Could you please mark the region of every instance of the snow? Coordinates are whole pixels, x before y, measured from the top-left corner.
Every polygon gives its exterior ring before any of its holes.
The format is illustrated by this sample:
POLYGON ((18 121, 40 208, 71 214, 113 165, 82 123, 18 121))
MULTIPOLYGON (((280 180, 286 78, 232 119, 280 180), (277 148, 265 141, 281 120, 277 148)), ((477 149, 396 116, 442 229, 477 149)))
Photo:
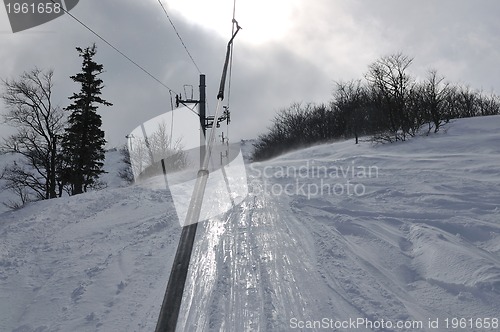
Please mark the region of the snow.
MULTIPOLYGON (((375 145, 367 141, 355 146, 353 141, 331 143, 293 152, 267 162, 247 164, 250 194, 229 212, 199 225, 178 326, 178 331, 256 331, 321 330, 315 323, 324 319, 339 321, 362 319, 372 321, 422 321, 424 326, 418 329, 389 327, 374 329, 384 331, 446 331, 445 318, 500 319, 500 116, 454 120, 439 133, 415 138, 405 143, 375 145), (440 321, 437 329, 429 328, 429 320, 440 321)), ((0 213, 0 331, 149 331, 154 330, 180 232, 170 193, 159 186, 134 185, 126 187, 114 175, 120 166, 118 151, 107 157, 107 188, 97 192, 29 204, 25 209, 0 213)), ((470 326, 461 330, 492 331, 497 330, 470 326)), ((242 151, 247 155, 250 143, 242 142, 242 151)), ((356 331, 371 330, 361 326, 356 331)))

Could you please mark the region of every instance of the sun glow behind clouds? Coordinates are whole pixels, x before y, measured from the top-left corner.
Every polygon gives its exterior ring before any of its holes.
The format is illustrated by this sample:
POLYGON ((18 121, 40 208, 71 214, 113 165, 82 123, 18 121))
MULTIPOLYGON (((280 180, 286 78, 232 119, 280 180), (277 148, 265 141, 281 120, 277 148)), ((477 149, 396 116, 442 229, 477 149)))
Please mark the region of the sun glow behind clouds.
MULTIPOLYGON (((301 0, 236 0, 236 13, 235 18, 243 29, 244 34, 241 38, 247 41, 255 44, 259 44, 282 38, 290 29, 293 23, 293 14, 301 0)), ((200 25, 204 28, 214 31, 220 35, 226 37, 231 33, 231 21, 233 13, 233 0, 214 0, 210 1, 202 0, 169 0, 167 10, 171 10, 181 15, 194 24, 200 25)))

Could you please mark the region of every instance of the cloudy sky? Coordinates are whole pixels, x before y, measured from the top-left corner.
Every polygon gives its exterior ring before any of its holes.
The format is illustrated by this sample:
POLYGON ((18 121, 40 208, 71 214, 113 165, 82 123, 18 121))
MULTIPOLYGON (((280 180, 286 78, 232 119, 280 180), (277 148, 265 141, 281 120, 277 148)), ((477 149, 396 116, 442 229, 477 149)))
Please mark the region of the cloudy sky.
MULTIPOLYGON (((500 93, 500 2, 496 0, 278 0, 236 0, 236 18, 243 28, 235 43, 230 103, 233 121, 228 131, 232 142, 244 138, 252 138, 265 131, 276 111, 294 102, 328 102, 335 81, 362 78, 368 65, 380 57, 400 51, 415 58, 411 71, 418 77, 423 77, 428 69, 434 68, 450 82, 464 84, 490 92, 500 93)), ((67 15, 33 29, 12 34, 4 6, 0 10, 0 79, 14 78, 36 66, 43 69, 53 68, 55 72, 55 102, 64 107, 68 105, 67 97, 80 88, 68 78, 81 70, 81 61, 74 47, 86 47, 96 42, 98 49, 96 60, 104 65, 105 72, 101 77, 104 81, 103 97, 113 103, 113 107, 100 109, 110 147, 125 144, 125 136, 141 123, 170 110, 170 96, 167 89, 141 71, 67 15)), ((157 0, 83 0, 70 12, 176 92, 181 92, 185 84, 194 85, 196 98, 199 74, 180 43, 157 0)), ((227 42, 231 33, 233 0, 162 0, 165 7, 201 71, 207 76, 209 110, 213 113, 227 42)), ((0 125, 0 136, 5 136, 11 129, 0 125)))

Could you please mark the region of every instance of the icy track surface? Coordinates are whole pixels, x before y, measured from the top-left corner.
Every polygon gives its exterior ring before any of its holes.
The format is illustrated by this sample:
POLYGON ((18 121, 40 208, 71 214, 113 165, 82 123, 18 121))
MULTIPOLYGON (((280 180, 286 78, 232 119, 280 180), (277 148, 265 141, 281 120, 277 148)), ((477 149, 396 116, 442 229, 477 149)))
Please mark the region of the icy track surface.
MULTIPOLYGON (((323 145, 292 153, 267 162, 248 165, 249 182, 252 192, 241 204, 219 218, 200 223, 177 331, 281 331, 300 330, 299 325, 324 319, 342 321, 361 318, 371 321, 422 321, 422 329, 387 327, 372 330, 389 331, 496 331, 472 326, 464 329, 445 328, 445 319, 462 318, 485 319, 500 318, 500 130, 500 116, 452 121, 438 134, 415 138, 409 142, 377 146, 364 142, 357 146, 351 141, 323 145), (438 330, 427 327, 429 319, 440 322, 438 330)), ((170 199, 164 191, 132 186, 32 204, 21 211, 0 214, 0 331, 150 331, 154 329, 180 232, 170 199)))

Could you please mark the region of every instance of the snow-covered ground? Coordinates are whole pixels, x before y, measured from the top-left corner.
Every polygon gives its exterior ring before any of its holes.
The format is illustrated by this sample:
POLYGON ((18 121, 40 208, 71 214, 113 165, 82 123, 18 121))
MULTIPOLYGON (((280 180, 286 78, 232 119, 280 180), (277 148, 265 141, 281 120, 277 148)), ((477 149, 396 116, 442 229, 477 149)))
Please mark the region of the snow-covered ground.
MULTIPOLYGON (((364 331, 371 323, 379 331, 495 331, 500 317, 500 133, 500 116, 455 120, 438 134, 416 138, 408 142, 374 146, 366 141, 356 145, 351 141, 322 145, 291 153, 267 162, 247 165, 251 194, 239 205, 224 215, 199 225, 178 327, 179 331, 271 331, 312 330, 364 331), (354 330, 352 321, 361 322, 354 330)), ((97 192, 31 204, 22 210, 0 214, 0 331, 150 331, 154 329, 180 232, 171 199, 166 191, 139 185, 124 187, 108 174, 109 188, 97 192)), ((109 158, 115 166, 108 165, 110 170, 119 166, 117 154, 109 158)))

